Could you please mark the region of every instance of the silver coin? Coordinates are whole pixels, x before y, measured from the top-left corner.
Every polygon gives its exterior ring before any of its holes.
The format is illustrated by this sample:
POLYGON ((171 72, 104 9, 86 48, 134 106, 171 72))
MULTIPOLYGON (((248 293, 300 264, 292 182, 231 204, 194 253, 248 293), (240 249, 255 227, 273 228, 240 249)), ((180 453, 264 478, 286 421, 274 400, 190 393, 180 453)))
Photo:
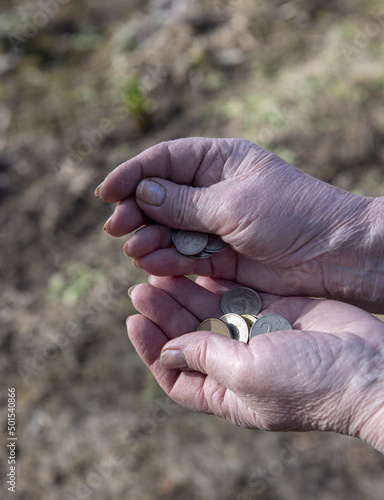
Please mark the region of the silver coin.
POLYGON ((205 251, 207 251, 213 253, 217 253, 222 251, 226 249, 229 245, 222 240, 219 236, 215 235, 211 235, 208 240, 207 247, 206 245, 205 251))
POLYGON ((224 313, 246 314, 257 316, 261 309, 261 299, 257 292, 247 287, 236 287, 227 291, 222 298, 221 303, 221 307, 224 313))
POLYGON ((275 314, 266 314, 268 315, 261 316, 254 324, 251 329, 250 334, 250 339, 257 335, 282 330, 292 330, 291 324, 283 317, 279 315, 275 314))
POLYGON ((212 253, 205 250, 202 251, 197 254, 196 254, 189 256, 195 259, 203 259, 208 258, 212 256, 212 253))
POLYGON ((174 243, 176 247, 179 252, 185 255, 191 256, 202 252, 205 248, 208 241, 208 234, 199 232, 191 231, 185 231, 179 230, 175 235, 174 239, 174 243))
POLYGON ((231 330, 234 339, 242 342, 247 343, 249 339, 249 333, 248 326, 244 318, 236 314, 232 313, 229 313, 222 316, 220 320, 227 324, 231 330))
POLYGON ((172 241, 174 245, 175 243, 175 242, 176 234, 180 231, 176 229, 172 229, 172 241))

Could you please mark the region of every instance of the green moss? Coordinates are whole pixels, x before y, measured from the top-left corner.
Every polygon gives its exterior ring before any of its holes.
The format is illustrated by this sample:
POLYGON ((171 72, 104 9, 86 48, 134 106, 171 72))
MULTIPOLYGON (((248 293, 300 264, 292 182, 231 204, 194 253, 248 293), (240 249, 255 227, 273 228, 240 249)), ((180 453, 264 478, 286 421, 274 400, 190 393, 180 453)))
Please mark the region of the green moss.
POLYGON ((124 91, 124 102, 131 114, 136 117, 143 130, 147 126, 151 119, 152 115, 156 109, 156 102, 150 97, 143 84, 139 78, 135 78, 128 83, 124 91))

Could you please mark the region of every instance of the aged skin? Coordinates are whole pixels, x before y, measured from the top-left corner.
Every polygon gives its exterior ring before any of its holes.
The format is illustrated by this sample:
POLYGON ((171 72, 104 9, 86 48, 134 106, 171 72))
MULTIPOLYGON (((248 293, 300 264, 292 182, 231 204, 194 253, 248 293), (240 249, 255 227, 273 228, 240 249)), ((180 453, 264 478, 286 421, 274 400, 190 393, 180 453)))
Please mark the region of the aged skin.
POLYGON ((105 201, 120 203, 105 228, 111 235, 120 236, 136 229, 145 223, 141 209, 153 220, 165 226, 147 226, 128 242, 125 253, 135 258, 142 269, 157 275, 194 274, 230 279, 267 292, 285 295, 331 296, 366 302, 368 308, 384 312, 384 198, 368 198, 352 194, 306 175, 273 154, 247 141, 236 139, 220 139, 191 138, 162 143, 151 148, 123 164, 110 173, 98 189, 98 196, 105 201), (197 263, 178 255, 171 249, 163 250, 170 245, 170 227, 216 233, 232 246, 232 250, 207 261, 197 263))
POLYGON ((331 300, 276 296, 262 293, 264 313, 280 313, 291 322, 294 330, 259 335, 246 344, 209 332, 192 332, 203 318, 215 315, 219 311, 221 294, 237 283, 200 277, 197 284, 184 277, 150 277, 151 284, 137 285, 131 292, 131 298, 136 309, 143 314, 130 317, 127 322, 129 336, 138 353, 151 370, 166 393, 176 401, 192 410, 216 414, 239 426, 276 431, 301 430, 327 430, 361 438, 384 453, 384 324, 368 313, 354 306, 331 300))
POLYGON ((142 285, 131 292, 134 305, 143 315, 129 319, 129 334, 136 348, 164 388, 174 399, 195 410, 212 412, 240 425, 274 430, 301 429, 325 429, 361 437, 383 452, 383 324, 364 311, 335 301, 309 299, 304 296, 332 297, 352 302, 372 312, 384 312, 384 199, 358 196, 332 186, 299 171, 277 156, 250 142, 238 139, 188 138, 159 144, 117 167, 96 190, 96 196, 107 202, 120 202, 104 228, 112 236, 121 236, 142 227, 125 245, 125 253, 134 259, 135 265, 156 276, 198 275, 200 286, 180 285, 182 278, 152 278, 154 286, 142 285), (194 330, 198 324, 191 304, 202 303, 207 293, 213 294, 215 301, 229 287, 241 284, 269 294, 271 312, 281 314, 293 323, 294 331, 256 337, 247 347, 217 336, 198 333, 178 337, 194 330), (206 260, 196 261, 180 254, 171 245, 171 228, 216 233, 232 247, 206 260), (178 315, 191 314, 196 321, 184 326, 178 315), (143 212, 158 224, 146 224, 143 212), (168 322, 157 317, 166 311, 168 322), (189 290, 189 296, 182 299, 184 288, 189 290), (230 382, 224 373, 234 373, 230 382))

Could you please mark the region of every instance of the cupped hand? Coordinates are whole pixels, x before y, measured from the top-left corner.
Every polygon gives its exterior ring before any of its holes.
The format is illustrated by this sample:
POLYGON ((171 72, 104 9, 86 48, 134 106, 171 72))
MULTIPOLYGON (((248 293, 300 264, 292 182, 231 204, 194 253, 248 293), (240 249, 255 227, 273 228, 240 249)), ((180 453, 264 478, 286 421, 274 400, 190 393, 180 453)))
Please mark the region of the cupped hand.
POLYGON ((194 332, 199 323, 207 317, 220 317, 220 298, 227 289, 238 285, 233 282, 199 277, 196 283, 184 277, 152 277, 149 284, 141 284, 133 288, 130 295, 135 307, 141 314, 130 317, 127 322, 129 336, 138 353, 151 370, 165 392, 174 400, 192 410, 215 414, 243 427, 271 430, 331 430, 366 440, 384 453, 384 325, 368 313, 353 306, 331 300, 287 297, 262 294, 263 313, 277 313, 288 319, 295 330, 263 334, 255 337, 247 344, 209 332, 194 332))
POLYGON ((193 274, 229 279, 267 292, 284 295, 336 296, 351 299, 374 301, 382 290, 376 277, 374 284, 369 273, 374 263, 363 255, 368 232, 365 222, 371 199, 354 195, 313 178, 299 171, 277 156, 247 141, 236 139, 218 139, 190 138, 166 142, 152 147, 113 170, 97 190, 97 196, 107 202, 120 202, 104 228, 113 236, 121 236, 135 230, 146 223, 143 212, 159 224, 149 224, 139 230, 127 244, 125 248, 127 255, 134 258, 137 266, 152 274, 163 276, 193 274), (232 248, 205 260, 194 260, 178 253, 172 246, 170 227, 219 234, 232 248))

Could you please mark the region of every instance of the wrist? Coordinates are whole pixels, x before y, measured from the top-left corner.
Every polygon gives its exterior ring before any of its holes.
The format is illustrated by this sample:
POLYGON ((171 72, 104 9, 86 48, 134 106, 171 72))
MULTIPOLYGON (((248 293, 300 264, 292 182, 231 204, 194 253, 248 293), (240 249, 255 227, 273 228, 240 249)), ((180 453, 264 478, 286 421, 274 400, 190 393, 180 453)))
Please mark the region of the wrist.
POLYGON ((355 374, 350 384, 352 391, 350 394, 351 405, 349 409, 350 419, 350 425, 348 430, 348 434, 355 437, 358 437, 369 444, 382 453, 384 453, 384 350, 382 347, 382 340, 384 337, 384 326, 378 322, 378 329, 371 330, 371 341, 366 351, 366 355, 365 359, 361 361, 359 368, 355 365, 355 374))
POLYGON ((364 216, 367 229, 363 243, 363 253, 364 257, 363 266, 363 270, 367 278, 367 294, 366 299, 379 304, 384 308, 384 197, 372 198, 364 216))
MULTIPOLYGON (((380 452, 384 454, 384 402, 382 408, 373 416, 372 416, 362 428, 359 434, 360 439, 367 442, 373 447, 380 452)), ((382 394, 382 399, 384 399, 384 394, 382 394)))
POLYGON ((384 308, 384 198, 368 198, 346 193, 342 211, 335 211, 333 217, 333 224, 328 239, 330 248, 330 252, 323 257, 324 271, 324 281, 327 289, 332 296, 376 305, 376 312, 381 312, 384 308))

